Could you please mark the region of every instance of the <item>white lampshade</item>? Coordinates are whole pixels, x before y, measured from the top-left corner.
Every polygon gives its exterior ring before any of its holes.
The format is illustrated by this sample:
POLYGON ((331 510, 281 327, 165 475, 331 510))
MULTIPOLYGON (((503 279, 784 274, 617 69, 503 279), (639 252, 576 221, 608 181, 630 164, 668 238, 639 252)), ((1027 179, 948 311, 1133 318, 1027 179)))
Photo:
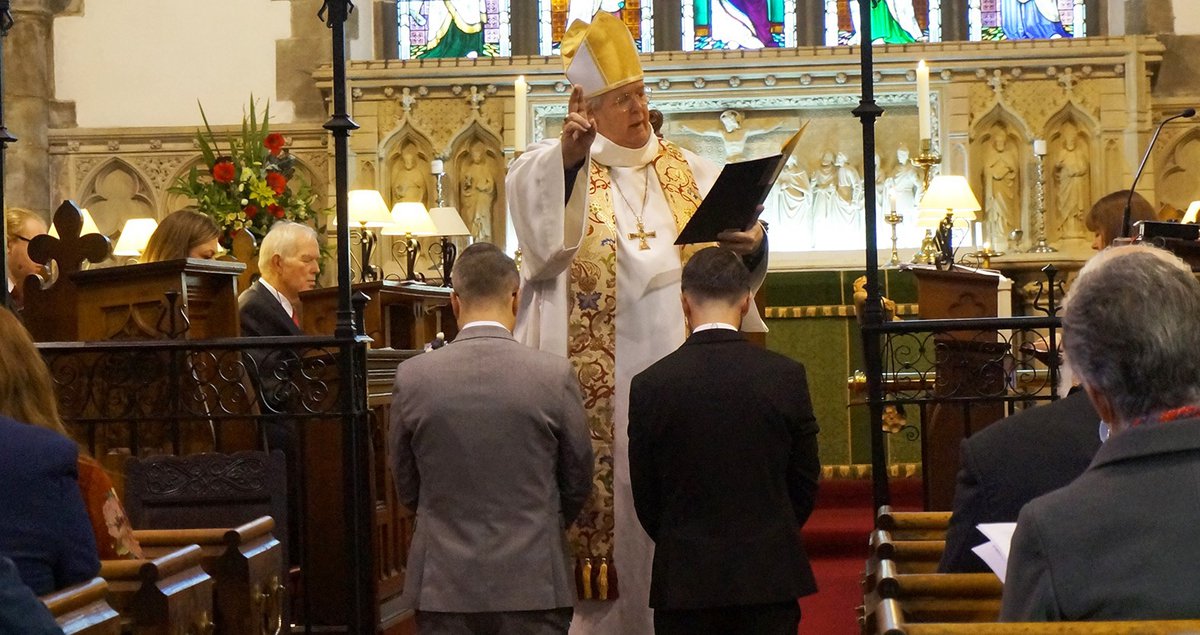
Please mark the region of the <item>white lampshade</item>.
MULTIPOLYGON (((83 223, 80 236, 92 234, 101 234, 99 229, 89 211, 85 208, 80 210, 82 214, 83 223)), ((55 226, 51 224, 48 234, 56 238, 60 238, 55 226)))
POLYGON ((139 257, 143 252, 151 236, 157 228, 157 221, 152 218, 134 218, 126 221, 113 252, 114 256, 127 257, 139 257))
POLYGON ((938 224, 947 213, 953 214, 955 218, 968 221, 976 220, 976 213, 981 207, 966 178, 960 175, 938 175, 932 179, 929 186, 918 204, 918 224, 925 226, 938 224))
MULTIPOLYGON (((348 191, 348 215, 350 223, 355 226, 374 228, 384 227, 392 223, 392 218, 381 193, 376 190, 361 189, 348 191)), ((336 214, 333 221, 336 226, 336 214)))
POLYGON ((423 204, 419 202, 401 202, 395 204, 391 212, 392 223, 383 227, 381 234, 390 235, 436 236, 438 232, 430 215, 423 204))
POLYGON ((453 207, 438 207, 428 211, 431 217, 439 236, 467 236, 471 235, 469 230, 462 219, 457 209, 453 207))
POLYGON ((1200 215, 1200 200, 1190 202, 1181 222, 1184 223, 1195 223, 1200 215))

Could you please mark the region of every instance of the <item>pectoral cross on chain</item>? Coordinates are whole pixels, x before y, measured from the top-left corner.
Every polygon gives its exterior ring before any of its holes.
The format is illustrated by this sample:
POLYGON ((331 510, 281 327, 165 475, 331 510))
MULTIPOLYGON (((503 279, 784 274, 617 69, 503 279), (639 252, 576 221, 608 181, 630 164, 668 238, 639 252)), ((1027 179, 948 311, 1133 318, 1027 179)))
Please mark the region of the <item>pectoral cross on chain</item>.
POLYGON ((645 232, 644 225, 642 219, 636 220, 637 232, 632 232, 628 234, 628 238, 632 240, 635 239, 639 240, 639 250, 649 250, 650 246, 646 239, 656 237, 656 231, 645 232))

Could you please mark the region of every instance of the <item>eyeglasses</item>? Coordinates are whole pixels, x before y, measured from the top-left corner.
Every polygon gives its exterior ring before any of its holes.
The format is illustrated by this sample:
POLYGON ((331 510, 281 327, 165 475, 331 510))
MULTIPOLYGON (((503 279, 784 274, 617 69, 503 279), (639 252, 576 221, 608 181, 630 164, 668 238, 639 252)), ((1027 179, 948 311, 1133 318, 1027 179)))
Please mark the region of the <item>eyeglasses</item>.
POLYGON ((617 97, 612 103, 612 107, 623 114, 628 114, 634 108, 635 104, 644 107, 648 105, 649 100, 649 96, 644 87, 623 93, 617 97))
POLYGON ((14 237, 24 242, 28 243, 32 241, 32 238, 29 238, 15 233, 14 237))

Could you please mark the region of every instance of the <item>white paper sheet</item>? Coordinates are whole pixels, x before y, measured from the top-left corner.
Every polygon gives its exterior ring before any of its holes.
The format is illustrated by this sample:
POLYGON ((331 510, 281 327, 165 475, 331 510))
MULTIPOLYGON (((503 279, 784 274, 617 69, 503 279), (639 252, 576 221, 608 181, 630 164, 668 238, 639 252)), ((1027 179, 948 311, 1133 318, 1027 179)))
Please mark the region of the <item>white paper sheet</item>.
POLYGON ((992 570, 1002 582, 1004 582, 1012 537, 1016 527, 1016 523, 984 523, 977 526, 980 532, 986 537, 988 541, 972 549, 992 570))

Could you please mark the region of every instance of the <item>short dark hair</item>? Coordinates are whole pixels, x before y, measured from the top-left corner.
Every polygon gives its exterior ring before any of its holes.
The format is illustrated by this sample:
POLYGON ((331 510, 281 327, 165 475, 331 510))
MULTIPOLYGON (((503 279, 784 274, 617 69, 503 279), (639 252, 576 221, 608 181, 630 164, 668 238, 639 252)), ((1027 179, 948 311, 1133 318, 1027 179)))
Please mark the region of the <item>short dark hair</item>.
MULTIPOLYGON (((1126 189, 1109 193, 1098 200, 1087 212, 1084 218, 1086 229, 1101 236, 1101 248, 1107 247, 1117 238, 1121 237, 1125 202, 1129 199, 1130 191, 1126 189)), ((1132 198, 1130 224, 1143 220, 1157 220, 1155 210, 1148 200, 1138 193, 1134 193, 1132 198)))
POLYGON ((451 276, 454 290, 460 298, 469 301, 475 301, 508 297, 519 284, 519 275, 514 260, 505 254, 495 244, 484 242, 477 242, 466 248, 456 260, 451 276))
POLYGON ((728 249, 714 246, 701 249, 691 257, 683 269, 681 283, 682 292, 695 299, 703 301, 712 300, 719 300, 733 303, 741 300, 750 290, 751 274, 739 255, 728 249))

